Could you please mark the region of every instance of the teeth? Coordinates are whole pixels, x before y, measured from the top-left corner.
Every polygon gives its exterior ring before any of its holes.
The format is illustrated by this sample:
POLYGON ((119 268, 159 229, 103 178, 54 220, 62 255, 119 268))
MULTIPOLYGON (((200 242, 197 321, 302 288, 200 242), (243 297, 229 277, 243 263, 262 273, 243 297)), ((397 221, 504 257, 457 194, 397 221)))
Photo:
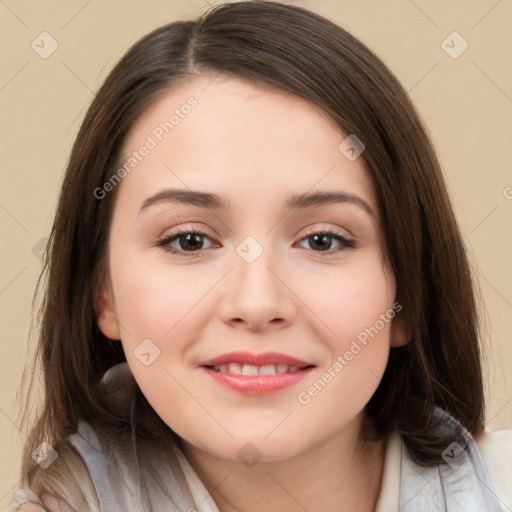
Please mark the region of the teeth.
POLYGON ((213 369, 214 371, 233 374, 234 375, 273 375, 299 371, 299 366, 289 366, 285 364, 272 365, 274 364, 264 365, 259 367, 254 365, 248 365, 246 364, 242 365, 238 363, 231 363, 214 366, 213 369))
POLYGON ((244 364, 242 368, 242 374, 245 375, 256 375, 260 372, 258 372, 258 367, 253 365, 246 365, 244 364))
POLYGON ((238 363, 230 363, 228 366, 228 373, 239 375, 242 374, 242 366, 238 363))
POLYGON ((276 366, 274 365, 264 365, 259 368, 259 374, 270 375, 275 375, 276 373, 276 366))

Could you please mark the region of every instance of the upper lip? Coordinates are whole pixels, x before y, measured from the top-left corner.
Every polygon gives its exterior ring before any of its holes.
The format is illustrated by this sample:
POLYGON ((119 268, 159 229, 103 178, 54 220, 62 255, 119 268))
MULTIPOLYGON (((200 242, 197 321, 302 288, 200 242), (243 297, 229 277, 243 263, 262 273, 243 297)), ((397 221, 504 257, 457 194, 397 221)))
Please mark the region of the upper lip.
POLYGON ((200 362, 198 366, 216 366, 225 364, 236 363, 243 365, 252 365, 257 366, 285 364, 289 366, 298 366, 300 369, 308 366, 314 366, 313 364, 288 355, 275 352, 268 352, 257 354, 253 354, 249 352, 231 352, 200 362))

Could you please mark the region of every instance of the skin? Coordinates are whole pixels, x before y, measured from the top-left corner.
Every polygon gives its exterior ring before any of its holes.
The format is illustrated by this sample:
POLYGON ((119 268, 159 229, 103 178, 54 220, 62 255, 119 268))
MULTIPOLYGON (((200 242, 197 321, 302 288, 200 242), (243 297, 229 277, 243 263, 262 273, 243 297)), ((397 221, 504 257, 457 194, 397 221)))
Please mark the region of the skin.
POLYGON ((140 388, 156 412, 185 442, 187 456, 211 493, 221 512, 353 510, 374 511, 382 475, 385 440, 365 441, 360 433, 365 407, 378 385, 386 367, 390 347, 407 343, 400 315, 389 322, 306 406, 298 401, 297 394, 308 389, 351 345, 356 336, 395 304, 395 279, 384 262, 375 190, 360 158, 350 162, 337 148, 346 135, 323 112, 295 96, 233 78, 200 76, 174 89, 149 108, 134 126, 125 146, 125 156, 141 147, 155 128, 193 95, 199 103, 120 181, 109 238, 108 279, 98 298, 98 323, 105 336, 121 340, 129 365, 140 388), (218 385, 196 365, 201 361, 236 350, 281 352, 315 364, 315 369, 299 383, 270 395, 250 396, 218 385), (193 189, 222 195, 232 203, 232 210, 216 211, 166 200, 139 211, 145 199, 167 188, 193 189), (355 203, 339 203, 292 212, 285 207, 285 200, 293 193, 321 191, 349 192, 365 201, 375 212, 374 217, 355 203), (203 231, 202 249, 194 252, 182 237, 171 246, 193 256, 171 254, 156 242, 180 228, 203 231), (329 250, 323 252, 310 236, 329 228, 356 242, 355 248, 346 248, 331 237, 329 250), (149 366, 142 364, 133 351, 147 338, 161 351, 149 366), (235 249, 250 235, 264 251, 250 264, 235 249), (236 453, 250 441, 262 455, 256 466, 246 467, 236 453))

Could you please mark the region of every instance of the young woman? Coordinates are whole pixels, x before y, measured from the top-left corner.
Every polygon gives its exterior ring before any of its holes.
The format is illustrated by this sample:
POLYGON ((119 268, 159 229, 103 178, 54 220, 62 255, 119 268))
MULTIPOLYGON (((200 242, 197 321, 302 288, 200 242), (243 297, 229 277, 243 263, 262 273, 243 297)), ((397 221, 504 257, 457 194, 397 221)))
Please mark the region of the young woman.
POLYGON ((486 434, 476 304, 468 263, 438 162, 424 127, 402 86, 378 58, 344 29, 302 8, 271 2, 241 2, 217 6, 198 21, 177 22, 157 29, 133 46, 109 75, 90 106, 75 143, 64 180, 46 262, 47 277, 39 346, 46 387, 44 407, 26 446, 22 468, 23 484, 13 498, 10 510, 126 510, 238 512, 267 511, 503 511, 512 508, 512 430, 486 434))

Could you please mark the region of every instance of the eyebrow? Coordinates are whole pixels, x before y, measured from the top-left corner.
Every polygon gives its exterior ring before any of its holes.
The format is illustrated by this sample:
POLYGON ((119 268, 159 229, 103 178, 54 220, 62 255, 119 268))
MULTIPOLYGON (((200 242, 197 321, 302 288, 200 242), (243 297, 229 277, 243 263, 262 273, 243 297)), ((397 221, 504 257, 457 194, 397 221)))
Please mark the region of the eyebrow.
MULTIPOLYGON (((173 202, 195 206, 207 209, 220 210, 233 210, 231 202, 227 199, 213 193, 204 192, 187 189, 166 189, 151 196, 144 200, 140 208, 139 213, 153 205, 165 202, 173 202)), ((375 212, 367 202, 357 195, 339 191, 318 191, 320 192, 296 194, 289 197, 285 204, 288 209, 293 210, 299 210, 319 207, 330 204, 345 203, 353 204, 361 208, 371 216, 375 218, 375 212)))

